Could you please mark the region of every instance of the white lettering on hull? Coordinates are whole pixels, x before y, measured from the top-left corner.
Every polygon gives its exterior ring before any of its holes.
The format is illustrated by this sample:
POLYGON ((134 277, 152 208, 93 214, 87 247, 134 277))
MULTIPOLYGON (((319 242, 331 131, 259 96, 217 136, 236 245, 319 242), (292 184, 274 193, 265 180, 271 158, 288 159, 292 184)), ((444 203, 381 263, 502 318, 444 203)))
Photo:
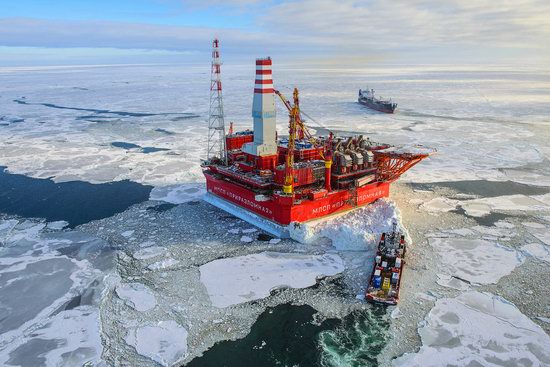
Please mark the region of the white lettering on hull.
POLYGON ((239 203, 245 206, 259 211, 268 215, 272 215, 273 214, 272 210, 260 204, 254 200, 247 199, 233 192, 225 190, 224 188, 217 186, 213 186, 213 192, 227 198, 232 201, 239 203))
POLYGON ((379 189, 378 190, 371 192, 366 193, 359 196, 357 202, 360 203, 361 203, 368 200, 370 201, 374 199, 376 199, 382 197, 386 194, 387 190, 379 189))
MULTIPOLYGON (((331 213, 341 208, 345 205, 346 201, 342 200, 335 203, 322 205, 311 210, 314 215, 326 213, 331 213)), ((382 189, 378 189, 378 190, 366 193, 359 196, 358 195, 357 202, 360 205, 368 201, 369 202, 384 196, 387 194, 387 190, 382 189)))

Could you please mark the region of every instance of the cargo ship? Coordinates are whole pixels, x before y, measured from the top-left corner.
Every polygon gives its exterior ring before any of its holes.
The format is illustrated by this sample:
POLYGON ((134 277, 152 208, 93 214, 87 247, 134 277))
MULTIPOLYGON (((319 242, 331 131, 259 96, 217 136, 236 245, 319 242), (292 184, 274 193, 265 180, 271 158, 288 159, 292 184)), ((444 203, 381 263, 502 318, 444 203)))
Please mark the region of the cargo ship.
POLYGON ((397 223, 394 221, 392 233, 382 233, 378 246, 373 269, 367 290, 364 298, 369 302, 386 305, 396 305, 398 302, 403 269, 405 264, 406 245, 405 236, 396 230, 397 223))
POLYGON ((403 173, 429 155, 429 153, 403 152, 387 144, 376 143, 363 135, 347 136, 337 136, 330 132, 324 136, 314 136, 305 125, 300 108, 298 88, 294 88, 292 102, 273 86, 272 61, 269 57, 256 60, 252 106, 253 130, 233 132, 233 123, 226 135, 223 118, 222 87, 220 74, 219 41, 213 40, 208 150, 208 157, 201 164, 208 188, 204 200, 280 238, 289 237, 288 224, 309 221, 362 206, 389 195, 391 184, 403 173), (288 136, 277 137, 275 97, 279 98, 288 112, 288 136))
POLYGON ((372 109, 385 113, 393 113, 398 105, 390 100, 392 99, 384 99, 375 97, 374 89, 366 90, 359 90, 358 102, 372 109))

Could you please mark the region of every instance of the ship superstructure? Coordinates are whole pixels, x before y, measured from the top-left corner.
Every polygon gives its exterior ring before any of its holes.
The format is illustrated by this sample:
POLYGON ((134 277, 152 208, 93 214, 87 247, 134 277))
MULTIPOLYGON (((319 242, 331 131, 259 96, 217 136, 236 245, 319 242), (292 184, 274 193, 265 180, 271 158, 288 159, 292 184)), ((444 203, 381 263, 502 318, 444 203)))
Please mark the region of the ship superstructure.
POLYGON ((273 87, 272 61, 270 57, 257 59, 252 107, 253 131, 234 132, 232 126, 223 143, 227 150, 219 156, 207 159, 202 165, 207 185, 205 200, 280 237, 288 236, 287 225, 293 222, 299 223, 355 208, 389 195, 390 184, 406 171, 429 155, 428 153, 407 153, 399 152, 389 145, 377 143, 362 135, 352 136, 336 136, 330 133, 326 136, 313 136, 308 130, 301 116, 298 89, 294 89, 291 101, 273 87), (289 112, 288 136, 277 139, 276 116, 275 100, 277 96, 289 112))

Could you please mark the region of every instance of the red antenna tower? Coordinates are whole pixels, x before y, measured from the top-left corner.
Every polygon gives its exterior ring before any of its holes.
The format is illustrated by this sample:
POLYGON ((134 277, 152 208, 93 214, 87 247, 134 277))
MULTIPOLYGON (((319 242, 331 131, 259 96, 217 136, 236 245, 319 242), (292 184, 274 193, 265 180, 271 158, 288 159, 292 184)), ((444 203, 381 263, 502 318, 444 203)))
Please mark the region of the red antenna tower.
POLYGON ((221 71, 221 64, 219 48, 219 41, 217 38, 212 41, 212 56, 211 73, 210 96, 209 119, 208 147, 207 154, 207 159, 209 160, 216 157, 222 160, 227 164, 227 160, 225 138, 224 115, 222 94, 221 71))

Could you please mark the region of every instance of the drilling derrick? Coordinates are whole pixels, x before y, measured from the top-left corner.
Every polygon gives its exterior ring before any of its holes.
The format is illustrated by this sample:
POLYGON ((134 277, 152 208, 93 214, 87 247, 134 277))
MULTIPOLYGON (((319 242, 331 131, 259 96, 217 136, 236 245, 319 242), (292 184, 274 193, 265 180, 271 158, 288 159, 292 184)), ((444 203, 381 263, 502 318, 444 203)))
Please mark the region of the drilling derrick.
POLYGON ((219 49, 219 40, 214 38, 212 45, 213 45, 212 52, 211 76, 210 93, 209 120, 208 142, 207 159, 210 160, 216 157, 220 159, 227 165, 227 159, 225 139, 224 114, 223 109, 221 73, 221 63, 219 49))

